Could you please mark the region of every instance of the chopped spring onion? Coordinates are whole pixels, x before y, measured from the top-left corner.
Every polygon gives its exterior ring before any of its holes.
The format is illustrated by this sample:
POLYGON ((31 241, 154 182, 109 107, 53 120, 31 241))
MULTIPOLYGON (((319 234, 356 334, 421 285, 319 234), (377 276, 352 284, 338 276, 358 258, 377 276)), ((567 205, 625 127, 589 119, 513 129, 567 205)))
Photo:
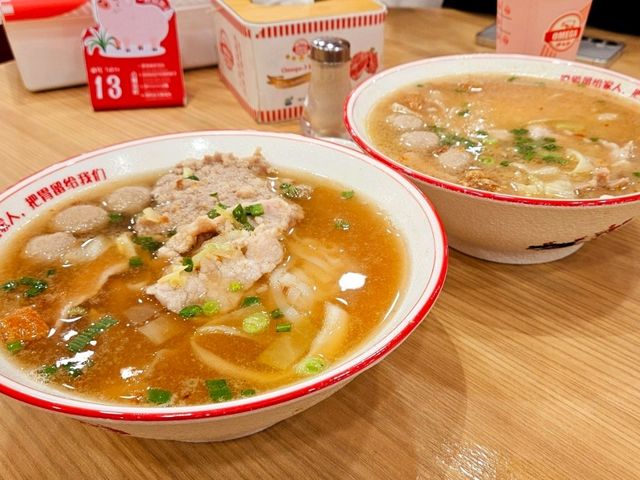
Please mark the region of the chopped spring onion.
POLYGON ((73 362, 62 365, 62 367, 68 374, 70 377, 75 378, 79 376, 83 373, 83 367, 80 363, 76 362, 73 362))
POLYGON ((292 327, 292 326, 291 322, 284 322, 276 324, 276 332, 280 333, 289 332, 291 331, 292 327))
POLYGON ((294 185, 290 183, 282 183, 280 186, 283 196, 292 199, 296 199, 301 197, 303 193, 299 188, 294 185))
POLYGON ((513 129, 509 132, 516 136, 523 136, 528 135, 529 132, 530 131, 524 128, 516 128, 518 129, 513 129))
POLYGON ((350 224, 347 220, 339 218, 335 218, 337 219, 334 219, 334 227, 339 230, 343 230, 346 231, 350 229, 350 224))
POLYGON ((270 322, 270 318, 268 314, 261 311, 252 314, 244 318, 242 322, 242 329, 247 333, 253 334, 262 332, 267 329, 270 322))
POLYGON ((48 276, 52 276, 52 275, 56 274, 56 269, 52 268, 46 271, 46 275, 48 276))
POLYGON ((242 300, 241 305, 243 307, 247 307, 255 305, 262 303, 261 302, 260 298, 256 296, 249 296, 247 297, 246 297, 242 300))
POLYGON ((244 285, 240 282, 236 281, 234 281, 230 283, 228 289, 231 292, 238 292, 244 289, 244 285))
POLYGON ((83 307, 78 305, 79 306, 74 306, 69 308, 66 313, 67 318, 73 318, 85 316, 88 312, 86 308, 83 307))
POLYGON ((600 140, 599 137, 590 137, 589 139, 593 142, 598 142, 600 140))
POLYGON ((556 155, 544 155, 541 159, 547 163, 550 163, 564 165, 569 162, 566 158, 556 155))
POLYGON ((124 220, 124 216, 122 213, 116 212, 111 212, 108 214, 109 220, 110 222, 114 223, 118 223, 124 220))
POLYGON ((198 177, 194 174, 191 175, 185 178, 187 179, 197 181, 199 181, 199 177, 198 177))
POLYGON ((148 236, 134 236, 132 239, 133 242, 139 245, 144 249, 152 253, 156 251, 162 246, 162 242, 156 240, 152 237, 148 236))
POLYGON ((139 267, 143 265, 143 260, 138 256, 132 256, 134 257, 130 257, 128 262, 130 267, 139 267))
POLYGON ((169 238, 173 236, 177 233, 177 229, 175 228, 169 230, 165 233, 165 237, 166 236, 169 238))
POLYGON ((317 355, 313 355, 302 360, 295 368, 296 372, 301 375, 311 375, 316 374, 320 372, 326 368, 327 362, 321 356, 317 355))
POLYGON ((484 164, 493 164, 494 162, 494 158, 489 156, 484 156, 479 158, 479 161, 484 164))
POLYGON ((184 318, 193 318, 193 317, 201 315, 203 313, 203 309, 201 306, 197 305, 190 305, 185 307, 180 310, 179 315, 184 318))
POLYGON ((217 199, 219 198, 218 195, 219 195, 218 192, 213 192, 215 193, 210 193, 209 196, 210 196, 217 199))
POLYGON ((640 177, 640 171, 636 171, 632 173, 635 177, 640 177))
POLYGON ((270 314, 271 318, 275 319, 283 317, 284 315, 280 309, 276 309, 270 312, 270 314))
POLYGON ((147 400, 152 403, 159 404, 164 404, 168 403, 171 399, 172 395, 169 391, 163 389, 157 388, 147 388, 147 400))
POLYGON ((352 190, 348 191, 345 191, 341 192, 341 197, 346 200, 353 198, 354 194, 354 191, 352 190))
POLYGON ((216 300, 211 300, 213 301, 207 301, 203 304, 202 309, 204 314, 208 316, 216 314, 220 312, 221 307, 220 303, 216 300))
POLYGON ((505 160, 503 161, 501 161, 500 164, 501 166, 506 167, 510 165, 510 162, 505 160))
POLYGON ((247 217, 247 213, 240 203, 232 210, 232 214, 235 220, 242 225, 243 228, 247 230, 253 230, 254 228, 248 221, 247 217))
POLYGON ((464 117, 468 116, 470 114, 470 110, 467 108, 460 110, 456 112, 457 116, 464 117))
POLYGON ((106 330, 118 323, 118 321, 113 317, 109 315, 105 315, 95 323, 92 324, 77 335, 73 337, 67 345, 68 350, 74 353, 77 353, 84 349, 89 343, 106 330))
POLYGON ((192 176, 194 176, 194 173, 192 169, 188 167, 183 167, 182 176, 184 179, 188 179, 192 176))
POLYGON ((253 204, 246 207, 245 208, 246 215, 254 216, 260 216, 264 214, 265 213, 263 204, 258 203, 257 204, 253 204))
POLYGON ((5 291, 10 291, 15 290, 18 286, 18 282, 14 280, 11 280, 4 283, 1 288, 5 291))
POLYGON ((22 277, 19 281, 20 284, 30 286, 24 293, 24 297, 33 297, 38 295, 48 288, 48 284, 46 281, 29 277, 22 277))
POLYGON ((58 372, 58 368, 54 365, 44 365, 38 370, 38 374, 43 375, 41 376, 49 377, 54 375, 58 372))
POLYGON ((243 397, 250 397, 255 395, 256 394, 256 390, 252 389, 243 389, 242 391, 241 389, 240 396, 243 397))
POLYGON ((217 210, 217 208, 213 208, 215 209, 212 209, 207 212, 207 216, 211 219, 214 219, 220 215, 217 210))
POLYGON ((182 261, 182 265, 186 267, 184 270, 186 272, 192 272, 194 267, 194 263, 191 257, 184 257, 182 261))
POLYGON ((507 80, 508 82, 512 82, 515 81, 518 77, 514 75, 515 76, 510 76, 507 80))
POLYGON ((205 383, 207 389, 210 397, 214 402, 220 402, 224 401, 231 400, 233 396, 231 391, 228 385, 226 380, 222 379, 217 379, 213 380, 206 380, 205 383))
POLYGON ((8 342, 6 345, 7 350, 11 353, 14 354, 18 352, 23 349, 24 345, 24 343, 20 340, 16 340, 18 341, 8 342))

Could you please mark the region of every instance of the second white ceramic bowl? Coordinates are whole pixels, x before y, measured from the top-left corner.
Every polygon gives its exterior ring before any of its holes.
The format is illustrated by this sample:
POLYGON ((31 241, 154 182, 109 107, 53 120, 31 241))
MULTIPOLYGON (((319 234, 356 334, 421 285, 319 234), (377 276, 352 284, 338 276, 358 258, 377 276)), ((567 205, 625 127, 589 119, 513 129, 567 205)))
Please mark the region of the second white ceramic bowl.
POLYGON ((520 264, 540 263, 560 259, 576 251, 586 242, 618 228, 640 213, 640 193, 602 199, 569 200, 534 198, 500 194, 462 186, 441 180, 412 169, 387 156, 374 145, 367 130, 368 114, 381 99, 404 86, 453 75, 476 74, 526 75, 545 79, 580 82, 588 78, 591 85, 596 85, 635 102, 640 112, 640 81, 611 71, 588 65, 549 58, 498 54, 473 54, 432 58, 402 65, 379 73, 356 88, 345 103, 345 121, 348 131, 359 146, 377 160, 407 175, 428 195, 442 218, 452 247, 469 255, 497 262, 520 264))

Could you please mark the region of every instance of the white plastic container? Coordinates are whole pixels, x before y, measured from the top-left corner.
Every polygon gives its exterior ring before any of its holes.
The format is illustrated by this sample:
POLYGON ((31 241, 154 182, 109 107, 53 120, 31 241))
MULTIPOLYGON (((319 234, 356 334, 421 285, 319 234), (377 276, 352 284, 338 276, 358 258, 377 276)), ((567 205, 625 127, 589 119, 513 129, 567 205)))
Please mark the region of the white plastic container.
MULTIPOLYGON (((61 15, 27 20, 11 20, 11 4, 2 2, 5 30, 24 85, 28 90, 35 91, 78 85, 87 83, 82 50, 82 34, 84 30, 95 23, 89 1, 76 9, 61 15)), ((189 69, 217 64, 216 40, 213 19, 213 8, 209 0, 174 0, 170 3, 176 11, 177 27, 183 67, 189 69)))

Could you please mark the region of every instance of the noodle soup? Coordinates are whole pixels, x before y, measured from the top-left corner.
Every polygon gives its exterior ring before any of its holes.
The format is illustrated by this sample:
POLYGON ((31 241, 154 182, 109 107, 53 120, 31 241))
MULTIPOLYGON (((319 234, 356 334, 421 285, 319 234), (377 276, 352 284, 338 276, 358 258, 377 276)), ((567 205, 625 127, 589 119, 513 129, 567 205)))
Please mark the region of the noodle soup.
POLYGON ((41 381, 104 402, 137 405, 191 405, 248 397, 321 372, 357 346, 385 319, 401 292, 405 269, 402 241, 386 217, 369 205, 363 193, 294 172, 274 172, 258 152, 245 160, 222 153, 179 164, 171 171, 93 190, 33 221, 8 247, 2 271, 0 335, 12 360, 41 381))
POLYGON ((368 120, 368 130, 374 145, 386 155, 416 170, 452 183, 487 191, 522 196, 567 199, 603 198, 640 192, 640 115, 637 108, 619 97, 589 88, 534 77, 491 75, 456 76, 416 83, 400 89, 381 100, 373 109, 368 120))

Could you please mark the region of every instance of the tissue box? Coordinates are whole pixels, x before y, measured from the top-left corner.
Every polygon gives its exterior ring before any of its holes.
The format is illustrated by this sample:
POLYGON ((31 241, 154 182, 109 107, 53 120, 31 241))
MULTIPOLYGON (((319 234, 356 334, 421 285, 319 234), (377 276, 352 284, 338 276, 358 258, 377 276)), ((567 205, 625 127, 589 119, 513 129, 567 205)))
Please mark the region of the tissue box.
MULTIPOLYGON (((20 1, 0 0, 0 11, 4 17, 5 30, 23 82, 27 89, 34 91, 77 85, 86 83, 86 75, 83 57, 82 36, 84 30, 95 23, 89 0, 60 0, 53 2, 42 0, 20 1)), ((213 8, 209 0, 174 0, 170 2, 176 13, 179 45, 181 50, 182 64, 185 69, 217 64, 217 53, 215 47, 215 33, 213 21, 213 8)))
POLYGON ((214 19, 216 30, 219 63, 218 68, 224 83, 232 90, 243 106, 257 122, 264 123, 281 121, 300 117, 308 87, 310 67, 309 53, 311 41, 318 36, 335 36, 347 39, 351 45, 351 75, 354 86, 375 72, 380 66, 384 37, 384 22, 387 11, 384 5, 375 0, 325 0, 307 5, 257 5, 248 0, 212 0, 215 7, 214 19))

